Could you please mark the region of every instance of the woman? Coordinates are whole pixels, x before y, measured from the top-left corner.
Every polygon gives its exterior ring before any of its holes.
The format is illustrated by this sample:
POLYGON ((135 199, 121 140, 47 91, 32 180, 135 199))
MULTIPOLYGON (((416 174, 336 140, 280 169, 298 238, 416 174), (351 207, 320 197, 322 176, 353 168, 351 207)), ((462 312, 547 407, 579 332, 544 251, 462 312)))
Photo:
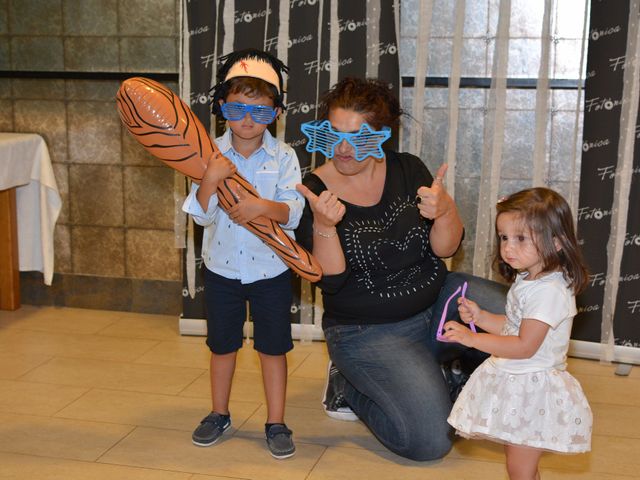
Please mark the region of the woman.
MULTIPOLYGON (((312 251, 323 268, 324 276, 318 284, 322 291, 324 309, 323 328, 331 361, 338 370, 331 368, 325 395, 325 408, 330 416, 348 418, 352 410, 388 449, 401 456, 415 460, 431 460, 443 457, 451 449, 452 433, 446 421, 451 408, 450 390, 440 363, 463 354, 472 359, 473 368, 485 357, 473 358, 465 347, 437 342, 435 338, 440 316, 447 299, 464 281, 468 281, 468 297, 487 308, 504 309, 504 289, 499 285, 464 274, 449 274, 441 258, 453 255, 461 244, 463 227, 456 205, 441 184, 447 165, 440 167, 434 179, 422 161, 413 155, 382 150, 381 145, 398 126, 402 110, 386 84, 378 81, 348 78, 339 82, 324 96, 320 112, 323 122, 314 122, 302 128, 310 139, 308 148, 322 151, 330 160, 310 174, 298 188, 308 201, 296 235, 299 242, 312 251)), ((450 319, 455 315, 455 304, 452 300, 450 319)))

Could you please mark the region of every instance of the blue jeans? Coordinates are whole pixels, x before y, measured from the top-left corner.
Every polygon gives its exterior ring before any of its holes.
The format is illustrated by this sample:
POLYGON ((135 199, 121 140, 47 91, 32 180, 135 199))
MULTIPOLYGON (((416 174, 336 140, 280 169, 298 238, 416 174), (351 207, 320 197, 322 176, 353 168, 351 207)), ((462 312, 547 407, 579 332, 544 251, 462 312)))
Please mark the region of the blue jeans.
MULTIPOLYGON (((420 461, 442 458, 452 448, 453 432, 446 420, 452 406, 447 385, 442 374, 440 363, 456 357, 467 355, 472 362, 481 362, 487 355, 458 345, 435 342, 435 334, 442 310, 447 299, 464 280, 469 282, 467 297, 479 303, 482 308, 495 312, 504 312, 506 288, 496 283, 459 273, 449 273, 436 303, 425 311, 400 322, 368 325, 339 325, 325 330, 325 336, 330 358, 345 378, 344 396, 349 405, 385 447, 400 456, 420 461)), ((457 314, 456 303, 452 299, 449 310, 453 319, 457 314)))

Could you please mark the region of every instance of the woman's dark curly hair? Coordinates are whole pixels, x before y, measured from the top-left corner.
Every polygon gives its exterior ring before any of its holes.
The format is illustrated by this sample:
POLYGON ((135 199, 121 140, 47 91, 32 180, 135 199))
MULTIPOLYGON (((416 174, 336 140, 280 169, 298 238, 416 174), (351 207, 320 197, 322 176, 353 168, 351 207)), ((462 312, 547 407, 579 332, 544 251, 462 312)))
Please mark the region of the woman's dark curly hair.
POLYGON ((397 131, 403 113, 398 100, 391 90, 388 83, 375 79, 365 79, 346 77, 337 83, 323 95, 319 109, 319 118, 326 119, 330 110, 340 108, 351 110, 363 115, 370 126, 378 130, 385 126, 390 127, 393 131, 397 131))

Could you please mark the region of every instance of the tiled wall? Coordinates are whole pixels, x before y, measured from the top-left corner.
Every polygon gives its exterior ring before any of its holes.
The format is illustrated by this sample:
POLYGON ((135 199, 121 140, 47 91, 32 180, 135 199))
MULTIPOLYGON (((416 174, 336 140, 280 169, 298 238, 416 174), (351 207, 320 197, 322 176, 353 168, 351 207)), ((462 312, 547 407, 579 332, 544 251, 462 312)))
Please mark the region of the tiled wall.
MULTIPOLYGON (((0 77, 0 131, 33 132, 43 135, 49 148, 59 189, 63 199, 63 207, 55 232, 55 274, 52 288, 43 286, 42 274, 22 273, 22 303, 49 304, 175 314, 180 313, 181 285, 180 250, 174 247, 174 172, 143 151, 122 128, 115 106, 114 96, 126 72, 178 75, 180 0, 0 0, 0 70, 5 71, 0 77)), ((164 81, 172 89, 177 90, 177 81, 164 81)))

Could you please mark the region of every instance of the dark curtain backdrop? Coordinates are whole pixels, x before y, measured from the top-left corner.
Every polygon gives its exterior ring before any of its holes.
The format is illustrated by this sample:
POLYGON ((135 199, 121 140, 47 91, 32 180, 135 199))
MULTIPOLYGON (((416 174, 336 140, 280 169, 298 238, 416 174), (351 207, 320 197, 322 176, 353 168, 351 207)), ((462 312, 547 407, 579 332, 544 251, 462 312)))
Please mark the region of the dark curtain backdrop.
MULTIPOLYGON (((584 122, 578 221, 578 234, 591 271, 591 282, 587 291, 578 298, 580 312, 574 323, 573 339, 600 343, 606 278, 610 275, 607 247, 611 230, 615 174, 619 172, 618 155, 623 84, 630 2, 622 1, 591 1, 591 8, 584 113, 584 122)), ((627 227, 623 252, 613 326, 615 345, 640 347, 640 189, 638 183, 640 156, 638 141, 640 134, 637 120, 627 227)))
MULTIPOLYGON (((347 1, 327 0, 238 0, 234 1, 185 0, 183 7, 183 41, 182 90, 183 98, 188 91, 191 107, 203 123, 219 136, 225 124, 211 116, 209 108, 209 90, 215 83, 216 59, 232 51, 247 48, 263 49, 281 58, 290 68, 286 90, 287 115, 270 130, 295 148, 304 175, 324 162, 324 157, 307 153, 305 149, 306 139, 300 131, 300 123, 315 119, 318 96, 328 89, 332 82, 346 76, 375 77, 388 81, 395 93, 399 95, 399 68, 397 50, 396 18, 394 2, 383 0, 351 0, 347 1)), ((204 318, 201 274, 203 266, 200 261, 201 231, 196 225, 194 237, 196 265, 196 294, 194 299, 185 293, 183 304, 183 317, 188 318, 204 318)), ((296 279, 293 286, 295 303, 292 307, 292 322, 299 321, 300 301, 300 280, 296 279)), ((185 257, 183 278, 187 292, 187 262, 185 257)))

